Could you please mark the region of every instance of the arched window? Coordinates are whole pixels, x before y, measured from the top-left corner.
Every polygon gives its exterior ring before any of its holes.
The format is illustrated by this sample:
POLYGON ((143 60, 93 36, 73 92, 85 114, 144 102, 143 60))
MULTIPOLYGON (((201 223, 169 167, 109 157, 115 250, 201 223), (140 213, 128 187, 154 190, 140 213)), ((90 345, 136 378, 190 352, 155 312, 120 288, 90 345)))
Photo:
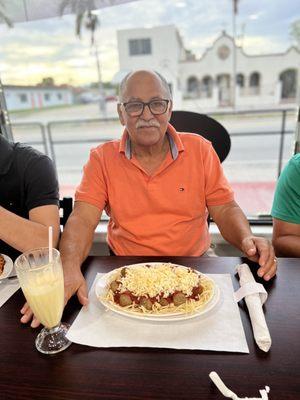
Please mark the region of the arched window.
POLYGON ((260 85, 260 74, 257 72, 253 72, 250 76, 250 87, 259 87, 260 85))
POLYGON ((198 93, 198 79, 194 76, 192 76, 188 78, 187 83, 187 89, 188 93, 192 93, 194 94, 198 93))
POLYGON ((296 98, 297 78, 297 73, 296 69, 289 69, 284 71, 280 74, 279 78, 282 84, 281 97, 283 99, 292 99, 296 98))
POLYGON ((244 87, 245 82, 244 75, 240 73, 236 75, 236 84, 240 87, 244 87))
POLYGON ((202 91, 205 97, 211 97, 212 95, 213 84, 213 80, 212 77, 208 76, 205 76, 202 80, 202 91))

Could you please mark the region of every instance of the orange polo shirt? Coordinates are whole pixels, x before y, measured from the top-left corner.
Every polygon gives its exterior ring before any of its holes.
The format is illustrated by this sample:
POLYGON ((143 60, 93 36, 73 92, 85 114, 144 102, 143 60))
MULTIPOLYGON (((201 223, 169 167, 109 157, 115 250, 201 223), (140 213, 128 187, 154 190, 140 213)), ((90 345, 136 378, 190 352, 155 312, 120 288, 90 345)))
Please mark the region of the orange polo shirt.
POLYGON ((126 129, 121 139, 105 143, 91 150, 89 159, 84 168, 83 178, 75 194, 75 200, 86 202, 95 206, 101 210, 105 210, 110 217, 107 240, 109 245, 116 255, 149 255, 200 256, 209 248, 210 240, 207 223, 207 206, 220 205, 225 204, 233 200, 233 192, 224 175, 219 159, 210 142, 198 135, 189 133, 178 133, 170 124, 167 131, 170 147, 170 151, 157 171, 151 177, 143 170, 138 161, 131 153, 130 139, 126 129))

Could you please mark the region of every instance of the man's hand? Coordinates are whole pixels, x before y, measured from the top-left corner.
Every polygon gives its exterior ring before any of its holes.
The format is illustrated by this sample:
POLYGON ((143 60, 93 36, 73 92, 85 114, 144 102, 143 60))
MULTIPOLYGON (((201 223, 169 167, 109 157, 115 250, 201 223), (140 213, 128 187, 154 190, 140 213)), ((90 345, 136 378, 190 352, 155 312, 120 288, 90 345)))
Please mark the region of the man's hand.
MULTIPOLYGON (((77 292, 77 296, 80 303, 84 306, 88 304, 87 286, 84 278, 81 272, 77 271, 78 272, 73 272, 69 274, 65 274, 64 282, 65 286, 65 293, 64 304, 66 304, 72 295, 77 292)), ((40 324, 40 321, 34 316, 32 311, 27 302, 26 302, 20 311, 22 315, 20 321, 25 324, 31 322, 30 326, 33 328, 37 328, 40 324)))
POLYGON ((277 269, 277 258, 276 260, 274 249, 270 242, 266 239, 261 237, 250 236, 243 239, 242 244, 242 249, 246 256, 251 260, 258 263, 260 267, 257 272, 258 276, 267 281, 273 277, 276 273, 277 269))
POLYGON ((80 270, 79 269, 75 270, 70 269, 66 268, 65 270, 64 268, 64 275, 65 297, 65 304, 66 304, 73 294, 77 293, 77 296, 80 303, 84 306, 88 305, 88 298, 87 287, 86 282, 80 270))
POLYGON ((20 318, 21 323, 27 323, 31 321, 31 322, 30 326, 33 328, 37 328, 40 324, 39 320, 34 316, 27 302, 26 302, 20 311, 22 315, 21 320, 20 318))

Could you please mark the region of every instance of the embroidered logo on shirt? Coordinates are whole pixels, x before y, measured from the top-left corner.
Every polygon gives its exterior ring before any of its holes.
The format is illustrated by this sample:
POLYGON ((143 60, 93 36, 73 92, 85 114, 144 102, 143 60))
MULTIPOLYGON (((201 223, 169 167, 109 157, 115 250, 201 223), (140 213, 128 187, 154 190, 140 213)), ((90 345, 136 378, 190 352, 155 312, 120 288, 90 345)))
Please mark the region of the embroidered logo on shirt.
POLYGON ((180 187, 179 190, 181 192, 182 192, 186 189, 184 187, 180 187))

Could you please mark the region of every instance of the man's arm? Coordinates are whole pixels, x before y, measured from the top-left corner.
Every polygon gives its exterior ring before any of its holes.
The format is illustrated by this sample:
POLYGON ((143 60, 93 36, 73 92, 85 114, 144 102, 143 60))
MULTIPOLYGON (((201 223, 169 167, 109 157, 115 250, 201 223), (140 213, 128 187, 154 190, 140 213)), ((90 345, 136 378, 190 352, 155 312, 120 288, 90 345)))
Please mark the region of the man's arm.
POLYGON ((291 223, 273 217, 273 236, 272 240, 274 248, 277 256, 294 257, 300 257, 300 224, 291 223))
MULTIPOLYGON (((11 246, 22 252, 39 247, 48 247, 48 227, 53 226, 53 245, 56 247, 58 243, 60 228, 60 223, 58 207, 55 205, 46 205, 33 208, 29 212, 29 220, 28 220, 17 215, 0 206, 0 235, 1 239, 11 246)), ((20 311, 22 315, 21 320, 22 323, 26 323, 30 321, 32 317, 32 313, 26 302, 20 311)), ((31 324, 32 327, 36 327, 39 325, 39 321, 34 318, 31 324)))
POLYGON ((65 303, 76 291, 79 300, 82 305, 88 304, 87 289, 86 284, 83 276, 81 272, 81 265, 88 255, 93 242, 94 232, 100 220, 102 211, 90 204, 79 201, 75 203, 74 209, 68 220, 63 232, 60 244, 60 249, 64 271, 65 287, 65 303))
POLYGON ((48 246, 48 227, 53 226, 53 242, 56 247, 59 237, 60 226, 59 223, 59 213, 57 205, 46 205, 31 209, 29 212, 29 220, 21 217, 11 212, 0 206, 0 238, 9 245, 21 252, 23 252, 35 248, 48 246))
POLYGON ((211 216, 217 225, 224 239, 242 251, 251 260, 258 262, 260 266, 258 270, 258 275, 266 280, 268 280, 275 275, 277 266, 276 263, 274 249, 267 239, 253 236, 248 222, 244 214, 236 202, 232 200, 232 202, 219 206, 209 206, 208 209, 211 216))

